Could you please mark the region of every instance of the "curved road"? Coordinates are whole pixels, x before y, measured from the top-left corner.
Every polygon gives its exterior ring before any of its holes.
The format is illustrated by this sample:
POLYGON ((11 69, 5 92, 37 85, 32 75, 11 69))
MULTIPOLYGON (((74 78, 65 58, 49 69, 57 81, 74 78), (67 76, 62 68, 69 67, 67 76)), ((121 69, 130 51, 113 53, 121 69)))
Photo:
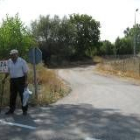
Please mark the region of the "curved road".
POLYGON ((94 70, 95 66, 85 66, 76 68, 60 69, 58 71, 58 75, 68 83, 72 89, 69 95, 60 100, 56 103, 46 107, 39 107, 35 109, 30 109, 29 115, 26 117, 21 116, 20 109, 16 115, 9 117, 5 117, 3 113, 0 118, 0 131, 4 133, 0 133, 0 140, 23 140, 27 139, 34 140, 140 140, 140 86, 130 81, 110 76, 105 76, 98 74, 94 70), (34 127, 36 129, 32 129, 24 126, 18 126, 14 123, 22 124, 34 127), (5 123, 7 122, 11 122, 15 125, 13 126, 5 123))
POLYGON ((58 71, 59 76, 69 83, 72 89, 71 95, 70 93, 68 97, 67 97, 57 102, 57 104, 78 104, 82 103, 89 104, 96 108, 109 108, 114 109, 123 113, 134 114, 140 114, 140 85, 139 85, 127 80, 111 76, 104 76, 94 71, 95 67, 96 66, 90 66, 88 67, 75 68, 60 70, 58 71))

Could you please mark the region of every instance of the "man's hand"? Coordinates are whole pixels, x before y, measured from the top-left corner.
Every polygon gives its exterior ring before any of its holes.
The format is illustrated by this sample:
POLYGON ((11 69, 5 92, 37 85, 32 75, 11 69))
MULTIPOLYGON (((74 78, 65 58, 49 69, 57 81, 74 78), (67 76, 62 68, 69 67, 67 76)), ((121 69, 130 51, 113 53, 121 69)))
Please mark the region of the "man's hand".
POLYGON ((26 80, 25 83, 25 89, 28 85, 28 82, 26 80))

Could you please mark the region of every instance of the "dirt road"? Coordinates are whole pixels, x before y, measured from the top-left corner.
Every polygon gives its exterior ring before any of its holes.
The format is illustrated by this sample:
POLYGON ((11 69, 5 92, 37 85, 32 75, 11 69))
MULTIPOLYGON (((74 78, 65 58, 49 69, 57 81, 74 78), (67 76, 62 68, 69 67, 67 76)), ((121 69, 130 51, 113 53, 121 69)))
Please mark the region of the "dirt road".
POLYGON ((66 81, 70 86, 72 90, 70 94, 66 97, 60 100, 56 103, 49 106, 43 107, 31 108, 28 116, 24 117, 21 115, 21 111, 17 111, 15 115, 7 117, 3 114, 1 114, 0 119, 0 139, 3 140, 53 140, 140 140, 140 86, 133 83, 133 82, 110 76, 105 76, 98 74, 94 71, 95 66, 88 66, 86 67, 82 67, 63 69, 58 69, 58 75, 66 81))
POLYGON ((111 76, 104 76, 100 74, 98 74, 95 70, 95 66, 84 67, 84 66, 80 68, 63 69, 58 71, 59 76, 69 83, 72 89, 71 95, 70 93, 68 97, 67 97, 57 102, 57 104, 78 104, 82 103, 89 104, 93 105, 93 107, 98 108, 107 108, 114 109, 121 112, 121 113, 136 114, 140 114, 140 85, 134 83, 128 80, 111 76))

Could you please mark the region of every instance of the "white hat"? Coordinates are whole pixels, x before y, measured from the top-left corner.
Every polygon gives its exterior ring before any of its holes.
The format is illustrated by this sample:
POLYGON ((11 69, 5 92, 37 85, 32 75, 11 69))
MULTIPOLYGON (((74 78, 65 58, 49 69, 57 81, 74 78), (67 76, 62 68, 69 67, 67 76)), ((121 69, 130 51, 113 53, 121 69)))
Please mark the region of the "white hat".
POLYGON ((10 55, 14 54, 18 54, 18 50, 14 49, 10 51, 10 55))

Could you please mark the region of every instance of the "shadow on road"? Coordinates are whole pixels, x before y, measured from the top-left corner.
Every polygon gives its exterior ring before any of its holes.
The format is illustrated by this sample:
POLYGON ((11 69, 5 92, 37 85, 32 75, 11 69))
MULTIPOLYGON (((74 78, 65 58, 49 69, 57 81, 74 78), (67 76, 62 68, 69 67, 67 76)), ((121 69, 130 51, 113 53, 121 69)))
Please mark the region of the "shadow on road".
POLYGON ((22 114, 18 115, 16 114, 8 116, 7 116, 4 114, 0 114, 0 120, 5 122, 0 122, 0 140, 24 140, 27 138, 25 137, 29 135, 34 131, 31 129, 29 129, 25 127, 20 127, 13 125, 15 124, 24 125, 28 127, 29 126, 36 127, 37 125, 34 121, 32 117, 30 115, 24 116, 22 114), (7 123, 11 123, 10 125, 7 123), (5 123, 6 121, 6 124, 3 123, 5 123))
MULTIPOLYGON (((0 140, 85 140, 86 137, 97 138, 95 139, 106 140, 140 140, 140 116, 134 115, 134 114, 127 116, 129 115, 124 115, 120 113, 119 114, 119 110, 107 109, 101 109, 93 108, 93 106, 89 104, 84 104, 74 105, 68 104, 65 104, 61 105, 52 105, 45 107, 39 107, 35 109, 34 108, 30 109, 30 115, 24 117, 21 115, 15 115, 11 117, 14 121, 14 122, 33 126, 37 126, 37 130, 31 130, 19 127, 13 126, 4 125, 0 125, 0 140)), ((7 119, 3 117, 5 116, 1 116, 0 119, 7 119)), ((10 117, 9 120, 10 122, 10 117)))
POLYGON ((135 115, 133 114, 128 116, 126 115, 121 114, 118 110, 108 109, 99 109, 93 108, 93 106, 89 104, 72 105, 70 104, 65 104, 61 105, 51 105, 51 106, 38 109, 38 111, 34 111, 33 109, 32 114, 36 114, 35 116, 40 119, 39 129, 31 135, 28 138, 32 140, 36 139, 39 140, 64 140, 62 139, 69 140, 83 140, 87 137, 98 138, 96 139, 107 140, 140 140, 140 116, 135 115))

